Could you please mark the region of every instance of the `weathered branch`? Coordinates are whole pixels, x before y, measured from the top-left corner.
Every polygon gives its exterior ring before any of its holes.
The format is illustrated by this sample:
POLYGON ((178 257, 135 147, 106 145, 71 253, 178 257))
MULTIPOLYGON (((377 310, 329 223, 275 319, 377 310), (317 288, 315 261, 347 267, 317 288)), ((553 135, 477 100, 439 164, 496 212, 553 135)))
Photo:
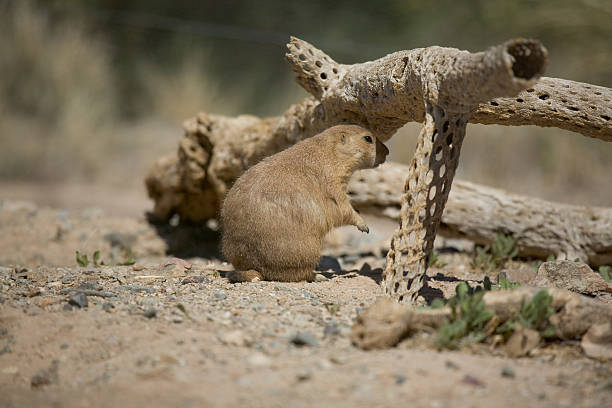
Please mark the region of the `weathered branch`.
MULTIPOLYGON (((592 265, 612 264, 612 208, 590 207, 562 204, 510 193, 456 179, 450 193, 439 230, 440 235, 452 238, 465 238, 480 244, 488 244, 494 241, 498 233, 512 234, 517 243, 520 256, 532 256, 542 258, 552 255, 560 259, 580 259, 592 265)), ((379 168, 356 173, 350 181, 348 191, 353 205, 362 211, 385 216, 395 220, 400 219, 401 197, 405 176, 409 171, 408 166, 387 162, 379 168)))
MULTIPOLYGON (((155 202, 154 214, 160 218, 167 218, 176 212, 185 219, 200 220, 216 217, 220 202, 228 186, 246 169, 263 158, 336 124, 349 122, 363 125, 377 131, 377 136, 386 141, 398 129, 409 121, 423 121, 425 113, 419 70, 411 72, 409 62, 422 58, 423 49, 397 52, 373 62, 353 65, 340 65, 305 41, 292 38, 287 58, 308 67, 313 74, 298 76, 298 82, 322 101, 308 98, 292 106, 279 118, 262 119, 245 115, 233 118, 203 113, 185 122, 185 137, 181 140, 178 153, 159 160, 146 178, 149 195, 155 202), (324 72, 326 79, 320 77, 324 72)), ((554 78, 542 78, 539 83, 511 98, 498 98, 489 103, 479 105, 470 120, 476 123, 522 125, 556 126, 608 141, 612 141, 612 89, 554 78)))

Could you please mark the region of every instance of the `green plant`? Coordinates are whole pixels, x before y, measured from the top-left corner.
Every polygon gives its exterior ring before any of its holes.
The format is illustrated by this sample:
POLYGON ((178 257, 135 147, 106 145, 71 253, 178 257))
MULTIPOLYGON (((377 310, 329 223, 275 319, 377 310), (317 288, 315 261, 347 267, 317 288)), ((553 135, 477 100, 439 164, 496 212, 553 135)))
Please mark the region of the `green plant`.
POLYGON ((436 341, 436 345, 441 348, 457 349, 467 344, 483 341, 486 337, 485 326, 494 314, 491 310, 486 309, 484 304, 483 297, 486 290, 480 286, 473 288, 469 286, 466 282, 461 282, 456 288, 456 294, 453 298, 449 299, 447 303, 451 310, 451 318, 439 327, 436 341))
POLYGON ((610 266, 600 266, 599 268, 599 272, 602 276, 605 281, 611 283, 612 283, 612 267, 610 266))
POLYGON ((477 246, 474 258, 472 262, 472 267, 486 272, 490 272, 503 267, 507 261, 514 259, 518 253, 518 248, 516 244, 516 240, 510 235, 506 235, 502 233, 498 233, 495 240, 492 244, 485 247, 477 246))
POLYGON ((432 252, 429 258, 428 265, 430 267, 439 268, 443 268, 448 265, 440 259, 440 253, 436 251, 432 251, 432 252))
MULTIPOLYGON (((92 262, 95 267, 106 265, 109 266, 129 266, 134 264, 135 260, 134 256, 130 253, 127 259, 121 262, 115 264, 111 263, 106 263, 101 260, 101 255, 99 250, 96 250, 92 256, 92 262)), ((77 250, 76 253, 76 260, 77 264, 81 267, 86 267, 91 263, 87 255, 77 250)))
POLYGON ((502 290, 507 290, 514 289, 521 286, 519 282, 512 282, 508 280, 505 273, 500 272, 499 277, 498 283, 496 286, 497 289, 502 290))
POLYGON ((76 261, 78 265, 82 267, 86 267, 89 265, 89 261, 87 255, 82 253, 77 250, 76 253, 76 261))
POLYGON ((552 305, 552 296, 545 290, 540 290, 527 304, 523 299, 520 310, 515 318, 509 319, 503 324, 496 329, 496 333, 504 335, 506 339, 516 330, 517 325, 538 331, 543 338, 552 337, 555 332, 555 327, 549 320, 555 311, 552 305))

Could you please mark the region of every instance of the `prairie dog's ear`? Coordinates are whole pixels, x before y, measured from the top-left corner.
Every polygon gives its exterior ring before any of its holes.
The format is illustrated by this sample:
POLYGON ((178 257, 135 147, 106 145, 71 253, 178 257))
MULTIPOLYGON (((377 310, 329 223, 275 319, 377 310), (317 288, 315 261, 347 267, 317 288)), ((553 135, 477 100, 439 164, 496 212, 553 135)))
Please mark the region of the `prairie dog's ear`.
POLYGON ((341 133, 340 136, 340 140, 342 144, 345 144, 346 142, 346 135, 345 133, 341 133))

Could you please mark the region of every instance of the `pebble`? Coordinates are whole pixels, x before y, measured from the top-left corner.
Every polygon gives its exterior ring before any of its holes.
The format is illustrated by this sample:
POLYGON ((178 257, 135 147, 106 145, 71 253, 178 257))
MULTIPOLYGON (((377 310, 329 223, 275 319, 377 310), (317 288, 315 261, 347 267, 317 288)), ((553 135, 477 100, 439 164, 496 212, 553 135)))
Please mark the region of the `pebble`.
POLYGON ((404 383, 407 379, 405 376, 401 375, 396 375, 395 378, 395 383, 398 385, 400 385, 404 383))
POLYGON ((144 311, 143 316, 150 319, 153 318, 155 318, 157 316, 157 312, 155 308, 150 308, 152 309, 146 309, 148 310, 144 311))
POLYGON ((513 378, 515 377, 515 373, 513 369, 512 368, 508 366, 504 366, 501 371, 501 375, 502 377, 513 378))
POLYGON ((220 290, 216 292, 215 291, 214 298, 216 300, 224 300, 227 298, 227 294, 224 290, 220 290))
POLYGON ((122 287, 133 293, 154 293, 154 289, 150 287, 146 286, 138 285, 126 285, 122 287))
POLYGON ((88 299, 86 295, 82 293, 75 293, 70 296, 68 302, 71 305, 75 306, 79 308, 87 308, 88 306, 88 299))
POLYGON ((115 307, 112 303, 108 302, 102 305, 102 309, 107 312, 110 312, 115 307))
POLYGON ((460 368, 457 364, 450 360, 446 360, 445 362, 445 366, 450 369, 459 370, 460 368))
POLYGON ((219 333, 218 338, 222 343, 226 345, 241 346, 246 346, 252 343, 250 339, 240 330, 235 330, 219 333))
POLYGON ((254 367, 261 368, 270 367, 272 363, 272 360, 264 354, 259 352, 258 352, 251 355, 247 358, 247 362, 249 366, 254 367))
POLYGON ((322 274, 315 274, 315 282, 324 282, 330 280, 322 274))
POLYGON ((298 332, 290 338, 290 342, 296 346, 300 347, 305 346, 314 347, 318 345, 318 341, 315 336, 310 333, 306 332, 298 332))
POLYGON ((296 379, 299 381, 304 381, 308 380, 312 378, 312 372, 308 370, 304 370, 299 372, 296 374, 296 379))
POLYGON ((181 282, 184 286, 184 284, 197 283, 204 283, 209 284, 211 281, 207 277, 203 276, 189 276, 185 278, 181 282))
POLYGON ((324 337, 326 337, 335 336, 340 334, 340 328, 334 323, 327 323, 324 329, 324 337))
POLYGON ((4 374, 8 374, 10 375, 17 374, 19 371, 18 367, 14 366, 10 366, 3 368, 1 372, 4 374))

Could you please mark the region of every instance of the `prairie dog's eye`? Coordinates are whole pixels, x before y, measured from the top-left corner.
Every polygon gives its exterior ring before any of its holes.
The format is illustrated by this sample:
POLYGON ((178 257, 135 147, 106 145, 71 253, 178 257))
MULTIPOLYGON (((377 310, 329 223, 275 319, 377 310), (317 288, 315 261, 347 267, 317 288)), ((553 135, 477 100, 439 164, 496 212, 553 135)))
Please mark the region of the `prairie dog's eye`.
POLYGON ((369 136, 365 136, 364 139, 367 143, 373 143, 373 139, 369 136))

